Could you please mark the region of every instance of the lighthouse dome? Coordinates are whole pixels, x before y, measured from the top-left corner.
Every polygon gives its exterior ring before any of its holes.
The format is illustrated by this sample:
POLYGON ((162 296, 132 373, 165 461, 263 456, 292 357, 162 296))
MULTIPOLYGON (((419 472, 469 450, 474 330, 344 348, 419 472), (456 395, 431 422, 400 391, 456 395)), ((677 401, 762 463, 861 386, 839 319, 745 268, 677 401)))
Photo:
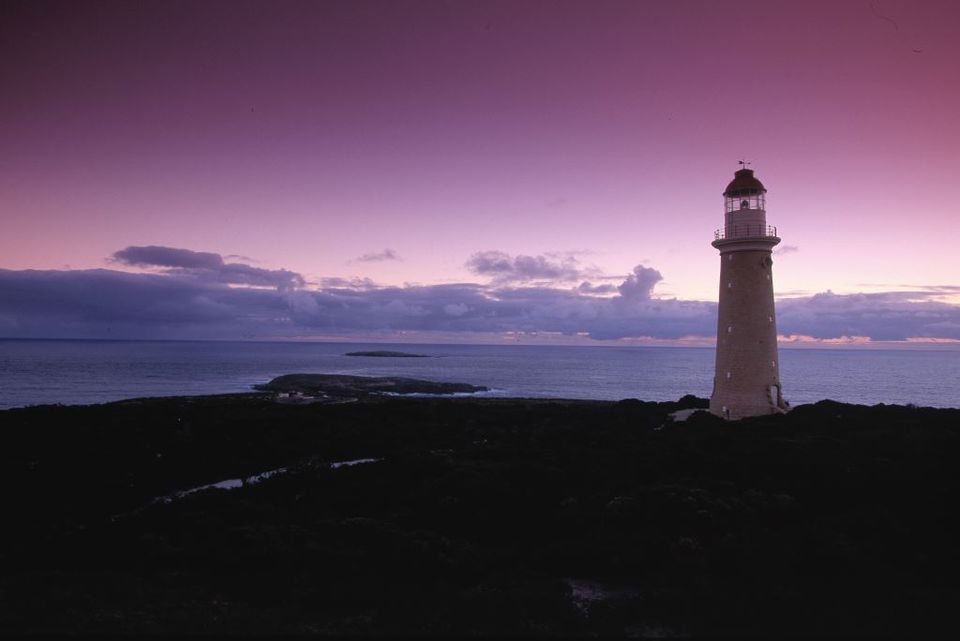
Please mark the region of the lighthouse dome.
POLYGON ((754 175, 753 170, 744 168, 736 171, 734 179, 727 185, 723 195, 729 198, 761 194, 767 192, 764 186, 754 175))

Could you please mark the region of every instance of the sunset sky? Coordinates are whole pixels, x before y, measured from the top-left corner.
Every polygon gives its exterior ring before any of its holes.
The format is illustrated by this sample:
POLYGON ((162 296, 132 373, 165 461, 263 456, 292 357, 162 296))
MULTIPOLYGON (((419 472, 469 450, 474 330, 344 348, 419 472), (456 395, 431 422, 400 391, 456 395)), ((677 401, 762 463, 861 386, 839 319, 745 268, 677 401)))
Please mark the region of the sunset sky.
POLYGON ((710 1, 706 2, 405 2, 163 1, 151 2, 6 2, 0 12, 0 337, 494 339, 538 336, 559 340, 708 341, 715 331, 719 260, 710 242, 723 219, 721 192, 744 158, 767 187, 768 220, 784 239, 774 257, 780 334, 839 342, 960 340, 960 3, 880 0, 841 2, 710 1))

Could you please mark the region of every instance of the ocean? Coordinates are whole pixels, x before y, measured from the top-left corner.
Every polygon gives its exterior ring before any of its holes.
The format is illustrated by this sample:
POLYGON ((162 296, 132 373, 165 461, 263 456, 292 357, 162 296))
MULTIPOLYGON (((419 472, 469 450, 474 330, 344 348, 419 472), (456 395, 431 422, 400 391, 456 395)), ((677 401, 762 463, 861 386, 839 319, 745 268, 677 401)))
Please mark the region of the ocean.
MULTIPOLYGON (((488 386, 488 396, 618 400, 628 398, 657 401, 675 400, 686 394, 709 397, 714 363, 714 348, 586 346, 362 344, 358 343, 20 340, 0 340, 0 409, 39 404, 90 404, 137 397, 213 394, 250 391, 253 385, 283 374, 300 372, 411 377, 488 386), (423 354, 429 358, 386 358, 346 356, 347 351, 389 350, 423 354)), ((780 348, 781 374, 785 397, 794 405, 829 399, 858 404, 912 404, 937 407, 960 407, 960 350, 784 349, 780 348)))

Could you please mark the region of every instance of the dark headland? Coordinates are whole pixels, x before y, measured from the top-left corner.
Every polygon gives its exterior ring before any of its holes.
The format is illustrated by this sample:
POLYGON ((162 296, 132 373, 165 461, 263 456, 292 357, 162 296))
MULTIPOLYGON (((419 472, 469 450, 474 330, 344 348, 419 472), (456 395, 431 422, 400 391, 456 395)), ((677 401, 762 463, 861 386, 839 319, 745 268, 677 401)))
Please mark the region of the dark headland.
POLYGON ((3 526, 0 530, 0 633, 244 633, 528 635, 929 637, 954 633, 960 604, 960 410, 824 402, 797 407, 788 414, 726 423, 702 411, 673 423, 671 413, 705 405, 693 396, 669 403, 469 398, 407 398, 366 394, 353 403, 278 404, 272 392, 207 397, 142 399, 92 406, 47 406, 1 411, 3 526), (178 492, 228 479, 246 479, 238 489, 178 492), (255 483, 257 474, 285 470, 255 483))

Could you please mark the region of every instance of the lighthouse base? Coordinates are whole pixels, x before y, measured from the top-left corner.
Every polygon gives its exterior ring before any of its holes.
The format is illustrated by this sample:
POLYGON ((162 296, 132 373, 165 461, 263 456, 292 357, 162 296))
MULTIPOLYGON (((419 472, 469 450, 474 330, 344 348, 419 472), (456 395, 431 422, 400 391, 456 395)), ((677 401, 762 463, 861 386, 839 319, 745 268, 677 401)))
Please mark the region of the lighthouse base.
POLYGON ((709 412, 726 419, 733 420, 749 417, 785 413, 791 409, 789 403, 783 398, 780 385, 768 385, 765 389, 742 391, 727 390, 722 393, 714 392, 710 399, 709 412))

